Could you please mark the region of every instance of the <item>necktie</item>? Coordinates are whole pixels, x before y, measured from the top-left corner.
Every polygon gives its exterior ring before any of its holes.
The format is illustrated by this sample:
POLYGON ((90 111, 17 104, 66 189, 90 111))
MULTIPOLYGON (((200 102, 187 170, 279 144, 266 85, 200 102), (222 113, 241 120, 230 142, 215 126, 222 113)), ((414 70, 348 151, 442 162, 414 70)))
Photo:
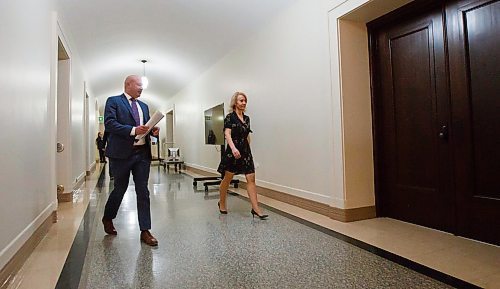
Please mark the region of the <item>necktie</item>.
POLYGON ((140 126, 140 118, 138 109, 137 104, 137 100, 133 99, 131 101, 132 114, 136 124, 136 126, 140 126))

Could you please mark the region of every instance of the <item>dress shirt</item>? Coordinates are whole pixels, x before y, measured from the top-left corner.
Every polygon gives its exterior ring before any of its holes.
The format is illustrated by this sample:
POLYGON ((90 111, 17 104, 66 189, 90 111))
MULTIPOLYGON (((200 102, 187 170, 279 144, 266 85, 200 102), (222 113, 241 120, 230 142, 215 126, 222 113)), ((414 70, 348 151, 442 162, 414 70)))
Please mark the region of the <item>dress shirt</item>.
MULTIPOLYGON (((138 102, 136 102, 137 106, 139 115, 140 123, 140 125, 144 125, 144 121, 143 112, 141 107, 138 102)), ((135 145, 144 145, 145 143, 145 138, 143 138, 138 141, 133 144, 135 145)), ((128 100, 130 106, 132 106, 132 97, 126 93, 124 93, 128 100)), ((131 136, 135 136, 135 127, 133 127, 130 134, 131 136)))

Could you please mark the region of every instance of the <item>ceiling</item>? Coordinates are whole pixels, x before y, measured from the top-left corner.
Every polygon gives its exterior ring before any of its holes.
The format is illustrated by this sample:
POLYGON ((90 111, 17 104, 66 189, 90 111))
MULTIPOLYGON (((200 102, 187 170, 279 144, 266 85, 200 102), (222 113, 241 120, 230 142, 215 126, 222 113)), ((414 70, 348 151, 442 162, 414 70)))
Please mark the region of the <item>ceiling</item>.
POLYGON ((231 50, 237 47, 264 26, 271 18, 297 0, 290 0, 131 0, 58 0, 58 16, 63 28, 63 32, 78 53, 92 94, 103 104, 108 96, 119 94, 123 91, 123 81, 126 76, 132 74, 143 75, 143 65, 139 60, 144 59, 148 60, 145 69, 150 85, 143 93, 143 98, 151 105, 158 108, 170 97, 174 95, 231 50))

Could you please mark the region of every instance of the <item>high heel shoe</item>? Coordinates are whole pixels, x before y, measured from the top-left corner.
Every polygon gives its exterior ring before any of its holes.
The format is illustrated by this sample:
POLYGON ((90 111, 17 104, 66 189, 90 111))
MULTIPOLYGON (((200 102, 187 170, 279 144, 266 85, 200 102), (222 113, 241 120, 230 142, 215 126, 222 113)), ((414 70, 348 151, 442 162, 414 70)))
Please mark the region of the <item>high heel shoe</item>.
POLYGON ((222 214, 226 214, 229 212, 221 210, 220 207, 220 202, 218 202, 219 213, 220 212, 222 214))
POLYGON ((259 219, 264 220, 268 218, 268 215, 262 215, 256 214, 258 213, 253 210, 255 209, 252 209, 251 212, 253 219, 256 215, 259 219))

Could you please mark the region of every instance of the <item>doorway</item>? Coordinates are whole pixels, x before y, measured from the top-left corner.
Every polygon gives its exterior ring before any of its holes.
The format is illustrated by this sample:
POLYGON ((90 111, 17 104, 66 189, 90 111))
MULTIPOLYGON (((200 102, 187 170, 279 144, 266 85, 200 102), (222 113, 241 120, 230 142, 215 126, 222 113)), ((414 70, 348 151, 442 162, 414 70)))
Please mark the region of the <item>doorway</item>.
POLYGON ((165 160, 167 157, 166 153, 168 150, 168 148, 172 148, 175 144, 174 139, 174 110, 172 107, 166 114, 165 121, 166 127, 166 131, 164 144, 163 151, 165 155, 164 156, 165 160))
POLYGON ((500 175, 500 114, 500 104, 498 83, 500 75, 500 54, 497 48, 500 47, 500 1, 461 0, 457 1, 416 1, 369 23, 371 70, 372 80, 377 209, 379 214, 500 245, 500 183, 494 180, 500 175))
POLYGON ((58 56, 57 69, 56 122, 57 129, 56 140, 57 144, 56 169, 57 199, 62 202, 72 201, 71 160, 71 136, 70 132, 71 118, 70 76, 71 72, 71 61, 68 51, 60 38, 58 38, 58 56))
POLYGON ((86 82, 84 82, 84 141, 85 145, 84 149, 85 153, 85 163, 86 177, 90 176, 91 172, 91 159, 90 155, 91 147, 94 143, 91 141, 90 132, 90 126, 91 128, 90 119, 90 112, 89 107, 90 105, 88 92, 87 94, 86 82))

